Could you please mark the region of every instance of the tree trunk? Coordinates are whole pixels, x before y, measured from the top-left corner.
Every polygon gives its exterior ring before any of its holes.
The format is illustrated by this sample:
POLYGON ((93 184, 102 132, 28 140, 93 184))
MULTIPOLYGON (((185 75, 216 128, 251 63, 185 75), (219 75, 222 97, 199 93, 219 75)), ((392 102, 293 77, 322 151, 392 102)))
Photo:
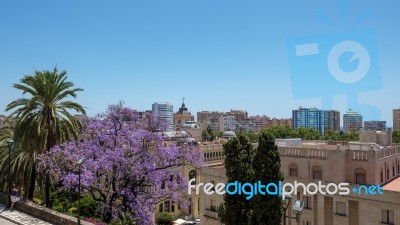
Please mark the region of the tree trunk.
POLYGON ((33 200, 34 196, 35 189, 36 177, 36 163, 33 163, 31 174, 30 185, 29 189, 28 198, 29 200, 33 200))
POLYGON ((46 207, 49 208, 50 208, 50 176, 46 171, 45 178, 45 195, 46 207))

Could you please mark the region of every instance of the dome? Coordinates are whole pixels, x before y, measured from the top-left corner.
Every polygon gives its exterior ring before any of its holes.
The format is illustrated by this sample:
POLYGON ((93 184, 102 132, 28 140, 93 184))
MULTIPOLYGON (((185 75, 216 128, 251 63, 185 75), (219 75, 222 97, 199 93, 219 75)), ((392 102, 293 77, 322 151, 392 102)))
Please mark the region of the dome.
POLYGON ((222 138, 231 139, 231 138, 235 138, 236 136, 235 132, 233 131, 226 131, 224 132, 223 133, 222 138))

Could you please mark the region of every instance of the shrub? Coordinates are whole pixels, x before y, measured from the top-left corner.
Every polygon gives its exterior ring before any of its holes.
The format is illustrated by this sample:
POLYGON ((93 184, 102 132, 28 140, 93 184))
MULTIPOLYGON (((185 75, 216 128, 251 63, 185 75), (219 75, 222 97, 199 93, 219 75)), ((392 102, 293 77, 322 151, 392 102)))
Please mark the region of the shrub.
POLYGON ((173 222, 173 217, 170 213, 166 212, 162 212, 158 215, 157 219, 157 223, 160 225, 167 225, 171 224, 172 220, 173 222))

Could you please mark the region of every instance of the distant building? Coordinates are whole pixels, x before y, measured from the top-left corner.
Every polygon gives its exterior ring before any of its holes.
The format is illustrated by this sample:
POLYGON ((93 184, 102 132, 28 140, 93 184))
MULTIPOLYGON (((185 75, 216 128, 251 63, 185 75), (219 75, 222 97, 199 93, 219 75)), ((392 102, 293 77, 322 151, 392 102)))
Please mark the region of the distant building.
POLYGON ((171 103, 165 102, 157 102, 152 104, 152 113, 155 115, 160 116, 158 117, 165 119, 168 125, 167 130, 168 131, 172 131, 174 123, 173 122, 173 106, 171 103))
POLYGON ((189 112, 187 106, 186 108, 184 100, 183 98, 182 104, 178 111, 179 112, 174 113, 173 118, 174 129, 177 130, 181 130, 182 126, 188 121, 192 121, 194 120, 194 116, 189 112))
POLYGON ((350 108, 350 110, 346 112, 343 116, 343 127, 345 132, 353 132, 362 131, 362 125, 363 121, 362 120, 362 116, 359 112, 353 111, 350 108))
POLYGON ((400 109, 393 109, 393 130, 400 130, 400 109))
POLYGON ((218 119, 218 130, 223 131, 232 131, 236 130, 236 120, 235 116, 223 115, 225 116, 220 116, 218 119))
POLYGON ((200 126, 205 127, 210 126, 212 130, 219 130, 219 117, 223 116, 224 114, 223 112, 213 111, 202 111, 197 113, 197 120, 200 125, 200 126))
POLYGON ((316 108, 307 108, 299 107, 299 109, 292 111, 292 125, 293 129, 302 128, 313 128, 317 130, 322 134, 329 130, 340 131, 340 112, 336 110, 320 110, 316 108))
POLYGON ((237 122, 238 121, 242 121, 248 118, 248 114, 247 111, 239 110, 232 110, 232 108, 230 112, 226 112, 226 115, 230 116, 234 116, 237 122))
POLYGON ((364 121, 364 131, 386 131, 386 121, 364 121))

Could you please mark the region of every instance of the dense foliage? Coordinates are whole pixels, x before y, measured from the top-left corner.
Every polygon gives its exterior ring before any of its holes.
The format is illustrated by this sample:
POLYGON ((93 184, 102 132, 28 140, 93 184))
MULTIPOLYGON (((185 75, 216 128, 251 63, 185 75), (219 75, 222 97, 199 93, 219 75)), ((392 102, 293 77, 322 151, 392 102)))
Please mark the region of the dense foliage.
MULTIPOLYGON (((264 184, 271 183, 277 183, 283 180, 283 174, 280 170, 280 157, 278 149, 274 142, 274 138, 270 133, 262 132, 258 137, 258 145, 255 150, 247 136, 241 134, 224 144, 225 163, 226 173, 228 179, 228 183, 236 181, 242 183, 254 183, 260 181, 264 184)), ((267 224, 276 225, 280 224, 282 214, 281 209, 282 205, 281 200, 278 196, 262 195, 255 195, 248 201, 245 195, 224 195, 224 205, 220 206, 218 211, 221 222, 227 225, 262 225, 267 224)))
POLYGON ((342 132, 330 130, 326 131, 324 135, 322 135, 316 130, 312 128, 301 128, 293 129, 288 126, 275 126, 263 129, 263 131, 271 134, 275 138, 300 138, 304 140, 323 140, 346 141, 359 141, 359 134, 356 132, 342 132))
POLYGON ((188 145, 167 145, 165 137, 159 131, 165 130, 166 126, 165 121, 147 113, 143 118, 135 111, 120 104, 110 106, 106 112, 94 118, 86 118, 82 119, 84 125, 83 130, 89 139, 80 141, 74 141, 56 146, 39 158, 40 168, 50 167, 50 172, 65 190, 76 191, 78 187, 78 159, 86 159, 81 168, 81 177, 82 189, 101 205, 101 217, 104 222, 117 221, 133 221, 137 224, 151 224, 153 211, 157 202, 170 199, 186 208, 188 203, 187 188, 187 182, 181 172, 183 166, 200 167, 203 160, 203 155, 199 150, 188 145))
MULTIPOLYGON (((73 112, 85 114, 84 108, 77 103, 70 100, 77 97, 77 93, 83 90, 79 88, 74 88, 74 84, 67 80, 67 73, 64 71, 59 72, 57 68, 53 70, 34 71, 34 75, 27 75, 22 78, 20 83, 14 84, 13 87, 21 91, 23 95, 27 94, 28 96, 17 99, 6 106, 6 111, 12 111, 9 116, 12 126, 8 127, 9 131, 9 138, 12 138, 17 144, 17 150, 12 158, 13 169, 12 173, 14 178, 24 177, 20 180, 14 180, 18 185, 23 187, 24 193, 29 199, 33 199, 37 183, 36 164, 36 156, 47 151, 55 145, 71 139, 77 138, 78 131, 81 127, 80 121, 72 114, 73 112)), ((46 205, 49 206, 50 200, 50 178, 46 175, 46 205)), ((4 163, 0 161, 1 171, 4 171, 4 163)), ((40 177, 40 181, 44 180, 44 173, 40 177)), ((0 160, 7 160, 4 156, 0 160)), ((39 186, 42 186, 42 182, 39 182, 39 186)))

